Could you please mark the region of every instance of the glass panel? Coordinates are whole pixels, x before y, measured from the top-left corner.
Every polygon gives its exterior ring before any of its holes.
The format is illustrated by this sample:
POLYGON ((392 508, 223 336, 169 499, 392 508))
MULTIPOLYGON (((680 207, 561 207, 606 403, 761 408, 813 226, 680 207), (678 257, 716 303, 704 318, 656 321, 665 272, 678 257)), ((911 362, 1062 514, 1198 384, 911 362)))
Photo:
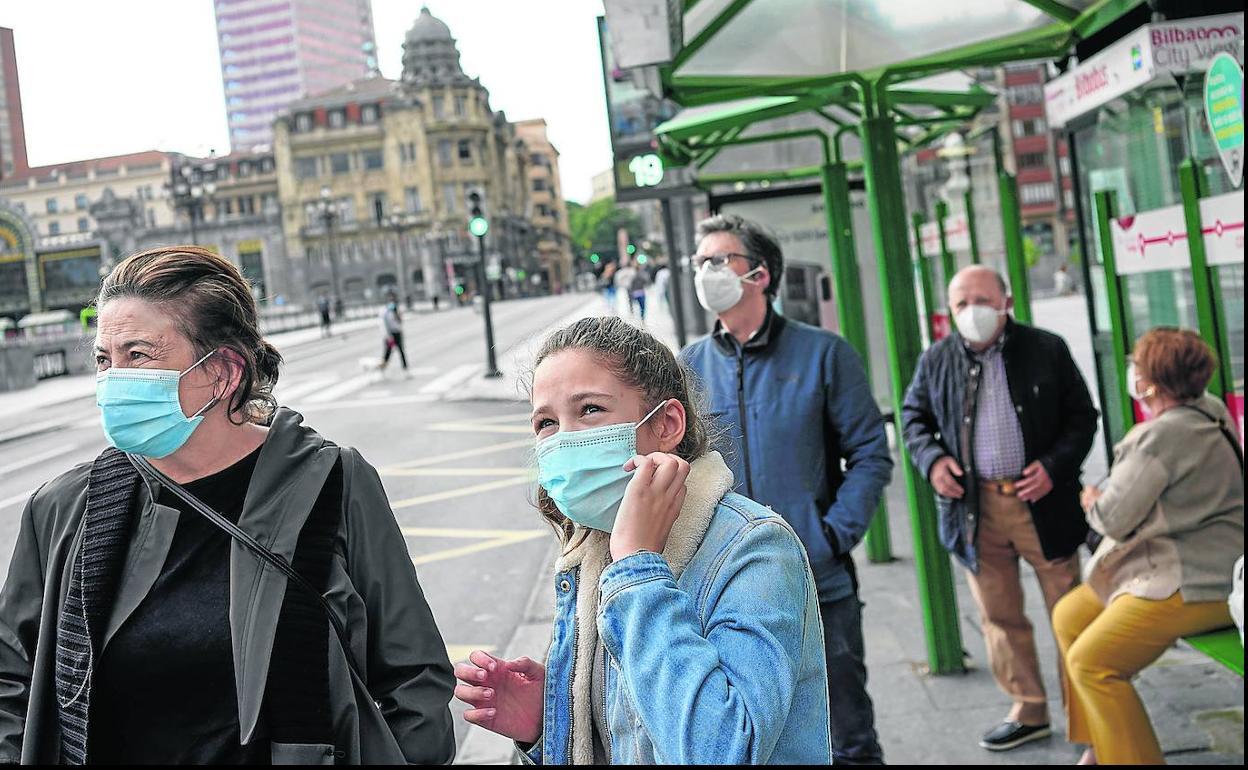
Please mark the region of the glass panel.
MULTIPOLYGON (((973 14, 967 14, 965 4, 921 0, 757 0, 746 7, 680 69, 678 75, 740 75, 805 76, 871 69, 998 38, 1052 23, 1052 19, 1021 0, 978 0, 973 14)), ((685 38, 687 43, 728 3, 702 0, 685 21, 685 38)))

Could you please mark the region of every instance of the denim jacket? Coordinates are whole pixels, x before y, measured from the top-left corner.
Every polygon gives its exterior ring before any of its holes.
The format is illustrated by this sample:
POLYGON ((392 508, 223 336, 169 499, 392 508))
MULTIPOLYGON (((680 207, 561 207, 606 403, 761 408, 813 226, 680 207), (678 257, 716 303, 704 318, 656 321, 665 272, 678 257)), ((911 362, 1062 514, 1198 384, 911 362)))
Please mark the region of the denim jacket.
POLYGON ((686 500, 663 555, 643 551, 609 564, 609 535, 593 532, 557 565, 555 623, 546 669, 543 736, 523 754, 527 761, 540 764, 592 763, 596 733, 600 752, 615 764, 693 764, 830 763, 827 679, 816 586, 802 546, 791 527, 776 514, 747 498, 728 492, 733 476, 716 452, 692 463, 686 500))

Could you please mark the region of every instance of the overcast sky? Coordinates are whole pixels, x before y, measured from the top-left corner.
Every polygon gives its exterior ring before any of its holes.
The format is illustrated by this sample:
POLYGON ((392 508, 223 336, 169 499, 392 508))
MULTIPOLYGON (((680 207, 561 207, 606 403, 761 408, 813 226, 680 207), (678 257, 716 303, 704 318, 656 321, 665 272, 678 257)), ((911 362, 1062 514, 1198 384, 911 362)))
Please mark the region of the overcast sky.
MULTIPOLYGON (((30 165, 42 165, 155 149, 204 154, 211 148, 225 154, 229 149, 212 0, 0 0, 0 26, 14 29, 30 165)), ((610 167, 611 160, 595 21, 602 11, 601 0, 428 0, 429 10, 448 24, 459 45, 465 72, 482 80, 495 109, 503 109, 511 120, 544 117, 560 157, 564 195, 581 202, 589 197, 591 175, 610 167)), ((393 79, 400 77, 403 35, 419 14, 422 3, 411 0, 372 0, 381 74, 393 79)))

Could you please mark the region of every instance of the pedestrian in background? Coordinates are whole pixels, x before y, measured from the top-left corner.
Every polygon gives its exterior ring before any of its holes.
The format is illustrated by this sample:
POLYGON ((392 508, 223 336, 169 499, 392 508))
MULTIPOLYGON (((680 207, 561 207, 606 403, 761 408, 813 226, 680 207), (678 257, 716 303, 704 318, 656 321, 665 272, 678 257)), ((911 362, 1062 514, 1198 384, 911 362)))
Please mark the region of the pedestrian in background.
POLYGON ((620 266, 616 271, 614 277, 617 294, 622 294, 625 300, 630 317, 635 315, 632 289, 638 268, 632 263, 627 261, 627 257, 622 257, 620 266))
POLYGON ((830 760, 826 682, 815 584, 798 537, 778 515, 732 491, 733 475, 711 443, 689 376, 662 341, 619 318, 588 318, 553 333, 540 350, 531 389, 538 470, 538 508, 563 543, 557 568, 554 631, 545 666, 526 658, 504 661, 478 650, 456 668, 457 696, 470 705, 464 719, 516 740, 529 761, 544 764, 827 764, 830 760))
POLYGON ((380 319, 383 335, 383 354, 377 368, 379 372, 384 373, 393 352, 397 351, 402 367, 405 376, 410 377, 407 359, 403 343, 403 324, 397 302, 397 296, 391 295, 380 313, 380 319))
POLYGON ((1084 542, 1089 528, 1079 504, 1079 472, 1095 436, 1098 412, 1063 339, 1011 319, 1012 302, 1003 278, 990 267, 970 266, 955 274, 947 292, 957 331, 925 350, 906 394, 903 409, 904 438, 915 465, 936 490, 941 543, 968 569, 968 581, 980 615, 989 660, 996 682, 1014 703, 1002 722, 984 734, 979 746, 1001 752, 1050 735, 1048 707, 1031 625, 1026 616, 1019 567, 1020 555, 1035 569, 1047 610, 1080 581, 1077 547, 1084 542))
POLYGON ((667 295, 670 278, 670 270, 667 264, 663 263, 656 272, 654 278, 654 293, 659 302, 666 308, 670 307, 670 303, 667 295))
POLYGON ((322 338, 332 337, 332 331, 331 327, 332 323, 330 302, 329 298, 325 293, 321 293, 318 297, 317 302, 317 306, 320 317, 320 332, 322 338))
POLYGON ((835 763, 882 764, 883 757, 874 726, 873 704, 867 692, 860 598, 851 550, 861 541, 891 476, 892 464, 882 420, 861 362, 849 344, 835 334, 785 318, 771 306, 785 268, 779 244, 757 224, 735 216, 717 216, 698 224, 698 248, 693 260, 697 297, 704 308, 718 316, 712 335, 687 347, 680 355, 708 389, 712 411, 729 430, 730 461, 738 491, 778 512, 797 532, 809 556, 817 584, 829 685, 832 747, 835 763))
POLYGON ((647 299, 647 289, 650 284, 649 277, 646 271, 643 267, 639 266, 634 269, 634 273, 630 283, 630 302, 636 304, 641 321, 644 323, 647 309, 646 303, 647 299))
POLYGON ((607 307, 607 313, 614 316, 618 313, 615 275, 618 265, 614 262, 608 262, 604 267, 600 279, 600 285, 607 307))
POLYGON ((0 762, 40 764, 386 764, 450 762, 456 745, 448 706, 453 683, 451 665, 376 470, 354 450, 331 443, 273 400, 282 356, 261 337, 254 298, 236 266, 203 248, 183 246, 153 249, 124 259, 104 280, 98 297, 97 400, 110 449, 42 486, 26 504, 6 582, 0 594, 0 762), (302 577, 300 586, 260 558, 279 560, 302 577))
POLYGON ((1090 745, 1080 764, 1163 764, 1165 759, 1147 714, 1130 680, 1182 637, 1232 625, 1227 599, 1232 589, 1232 567, 1243 551, 1244 523, 1243 455, 1226 406, 1205 391, 1216 368, 1215 355, 1197 333, 1158 327, 1138 340, 1128 378, 1131 395, 1150 419, 1133 427, 1115 448, 1112 470, 1104 488, 1087 487, 1082 495, 1089 522, 1103 538, 1088 566, 1088 580, 1061 600, 1053 611, 1053 626, 1068 669, 1066 699, 1070 742, 1090 745))

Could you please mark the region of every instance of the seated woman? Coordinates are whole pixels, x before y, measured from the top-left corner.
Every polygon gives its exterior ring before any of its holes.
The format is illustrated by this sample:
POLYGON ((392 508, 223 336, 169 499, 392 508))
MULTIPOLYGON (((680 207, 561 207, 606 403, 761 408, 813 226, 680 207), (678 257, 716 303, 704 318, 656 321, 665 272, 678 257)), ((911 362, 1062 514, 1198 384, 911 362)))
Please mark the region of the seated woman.
POLYGON ((538 508, 565 546, 554 577, 556 616, 546 667, 529 659, 501 660, 478 651, 456 668, 457 696, 471 706, 464 719, 516 740, 528 761, 546 764, 827 763, 831 762, 826 674, 816 587, 801 544, 787 523, 765 507, 732 492, 733 476, 718 453, 709 449, 708 433, 690 388, 690 376, 661 341, 617 318, 589 318, 553 333, 540 351, 532 386, 533 419, 539 474, 538 508))
POLYGON ((1244 504, 1243 458, 1225 406, 1204 392, 1216 367, 1213 353, 1199 336, 1189 331, 1158 327, 1139 339, 1127 380, 1131 395, 1150 419, 1133 427, 1116 447, 1112 472, 1103 490, 1085 488, 1083 500, 1091 527, 1104 537, 1087 567, 1087 581, 1060 600, 1053 612, 1053 628, 1066 663, 1069 737, 1073 743, 1091 744, 1080 764, 1159 764, 1165 761, 1155 733, 1130 678, 1155 660, 1180 637, 1231 625, 1227 602, 1233 565, 1243 550, 1244 504))

